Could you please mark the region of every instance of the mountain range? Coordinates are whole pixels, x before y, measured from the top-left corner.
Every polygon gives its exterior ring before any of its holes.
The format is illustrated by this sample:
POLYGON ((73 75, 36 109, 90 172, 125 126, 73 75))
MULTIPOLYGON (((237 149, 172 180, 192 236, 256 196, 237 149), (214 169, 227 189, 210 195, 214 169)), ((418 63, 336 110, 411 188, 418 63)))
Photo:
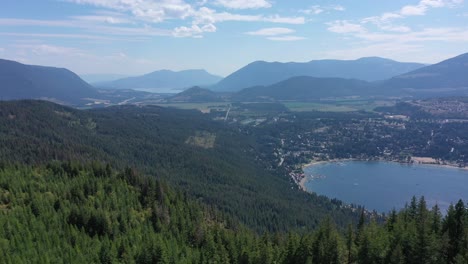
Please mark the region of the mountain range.
POLYGON ((317 78, 305 76, 297 77, 293 77, 275 84, 267 86, 257 86, 244 89, 234 94, 232 99, 241 101, 266 100, 292 100, 301 101, 316 100, 331 97, 341 97, 354 96, 367 97, 371 96, 386 97, 405 97, 409 96, 416 97, 429 97, 463 95, 468 95, 468 53, 448 59, 436 64, 420 68, 416 70, 383 81, 369 82, 352 79, 334 78, 317 78))
POLYGON ((125 89, 130 89, 143 90, 158 93, 172 93, 192 87, 196 85, 201 86, 210 85, 216 83, 223 78, 212 74, 211 74, 204 70, 186 70, 177 72, 168 70, 162 70, 156 71, 144 75, 119 79, 111 82, 102 82, 94 84, 97 87, 102 88, 125 89))
POLYGON ((355 60, 317 60, 304 63, 289 62, 288 63, 257 61, 246 66, 231 74, 210 88, 215 91, 224 91, 235 92, 245 88, 256 86, 267 86, 298 76, 308 76, 322 78, 334 78, 357 79, 368 81, 384 80, 425 66, 424 64, 416 63, 405 63, 377 57, 369 57, 355 60))
MULTIPOLYGON (((468 53, 441 62, 433 65, 423 67, 380 81, 370 81, 357 78, 333 77, 294 76, 268 85, 261 85, 257 84, 238 91, 229 93, 210 90, 204 88, 196 87, 168 98, 167 102, 194 102, 233 101, 275 101, 288 100, 305 101, 329 98, 357 96, 362 97, 427 97, 468 95, 468 53)), ((160 87, 155 90, 150 88, 143 89, 162 92, 161 87, 172 87, 168 91, 173 93, 175 88, 182 89, 193 87, 193 83, 215 81, 221 78, 212 75, 203 70, 191 70, 179 72, 165 71, 158 71, 143 76, 127 78, 107 83, 107 87, 122 88, 116 89, 110 94, 105 90, 99 90, 87 83, 74 73, 66 69, 22 64, 14 61, 0 60, 0 81, 1 85, 0 98, 4 100, 25 99, 44 99, 70 105, 80 106, 92 104, 99 105, 135 103, 143 103, 148 100, 161 102, 162 98, 156 98, 148 94, 136 96, 127 89, 126 94, 119 94, 126 86, 135 87, 146 87, 152 83, 160 87)), ((244 83, 268 82, 286 75, 293 75, 294 71, 280 71, 281 67, 287 66, 292 69, 309 64, 292 63, 286 64, 259 62, 255 62, 232 74, 211 88, 219 88, 221 84, 232 83, 238 80, 244 83), (239 79, 244 75, 246 79, 239 79)), ((401 65, 400 69, 404 67, 415 68, 420 64, 404 64, 378 58, 366 58, 353 61, 321 61, 311 62, 309 66, 318 64, 327 65, 333 64, 338 65, 374 65, 368 71, 362 70, 362 76, 379 70, 371 71, 372 68, 381 69, 387 67, 394 69, 399 67, 391 67, 387 65, 401 65), (378 61, 383 65, 376 67, 378 61)), ((322 75, 329 68, 317 69, 317 75, 322 75)), ((359 72, 355 69, 345 74, 349 76, 359 72)), ((337 66, 337 75, 341 74, 341 68, 337 66)))

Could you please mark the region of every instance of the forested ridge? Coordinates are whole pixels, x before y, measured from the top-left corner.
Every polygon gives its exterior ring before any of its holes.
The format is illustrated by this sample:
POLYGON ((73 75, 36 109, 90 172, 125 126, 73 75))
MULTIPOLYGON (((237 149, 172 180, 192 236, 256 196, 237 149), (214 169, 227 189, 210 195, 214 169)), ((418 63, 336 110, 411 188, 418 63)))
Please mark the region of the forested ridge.
POLYGON ((468 263, 468 212, 462 201, 450 206, 445 218, 436 207, 428 211, 424 198, 413 199, 404 210, 391 212, 383 225, 376 224, 372 219, 369 223, 362 215, 358 225, 349 225, 346 231, 338 231, 330 217, 325 219, 315 231, 305 232, 271 233, 257 234, 207 206, 188 198, 185 194, 170 187, 165 182, 141 175, 129 167, 117 172, 110 165, 97 162, 85 164, 74 162, 54 162, 40 166, 0 165, 0 251, 3 263, 461 263, 468 263))
POLYGON ((46 102, 32 101, 0 102, 0 251, 1 263, 271 263, 468 263, 468 210, 461 200, 444 214, 437 207, 428 209, 424 198, 414 198, 403 210, 390 212, 383 220, 370 217, 362 208, 347 208, 339 201, 298 191, 279 170, 268 167, 271 161, 257 154, 263 149, 251 138, 224 124, 213 122, 198 112, 150 107, 121 107, 81 111, 46 102))
POLYGON ((0 102, 0 160, 7 163, 30 164, 46 164, 53 160, 65 161, 90 162, 95 160, 112 164, 116 169, 123 169, 128 166, 157 179, 162 179, 187 192, 192 198, 214 207, 231 218, 242 223, 258 232, 314 229, 322 219, 328 215, 334 219, 339 227, 343 228, 349 223, 356 223, 360 215, 350 209, 343 207, 341 202, 331 200, 325 197, 297 191, 296 186, 291 183, 289 177, 280 171, 267 169, 269 161, 261 160, 257 144, 253 138, 239 133, 236 129, 211 120, 207 116, 195 111, 180 110, 155 107, 144 107, 126 106, 82 111, 41 101, 0 102), (213 146, 209 148, 191 144, 189 138, 197 138, 201 135, 215 137, 213 146))

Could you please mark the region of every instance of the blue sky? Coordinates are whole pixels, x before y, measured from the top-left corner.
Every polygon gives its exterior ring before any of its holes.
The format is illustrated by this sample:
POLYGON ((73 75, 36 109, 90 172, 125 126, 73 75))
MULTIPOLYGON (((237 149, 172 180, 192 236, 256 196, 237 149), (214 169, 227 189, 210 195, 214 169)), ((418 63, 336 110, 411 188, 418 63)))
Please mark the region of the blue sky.
POLYGON ((378 56, 403 61, 433 63, 468 51, 468 9, 464 0, 394 0, 390 1, 364 0, 324 0, 320 1, 294 0, 82 0, 2 0, 0 11, 0 58, 16 60, 25 63, 65 67, 79 74, 108 73, 135 75, 162 69, 178 70, 203 68, 210 72, 224 76, 255 60, 276 61, 307 61, 319 59, 354 59, 367 56, 378 56))

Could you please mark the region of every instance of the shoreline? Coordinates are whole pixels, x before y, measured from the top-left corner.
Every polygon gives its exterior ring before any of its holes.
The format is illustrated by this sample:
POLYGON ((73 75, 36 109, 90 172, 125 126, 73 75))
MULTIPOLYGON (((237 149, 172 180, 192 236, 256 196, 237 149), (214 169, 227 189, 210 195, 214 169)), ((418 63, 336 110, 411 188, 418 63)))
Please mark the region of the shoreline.
POLYGON ((450 169, 458 169, 468 171, 468 167, 466 166, 461 167, 456 164, 440 164, 439 161, 433 159, 429 161, 430 160, 426 160, 432 158, 420 157, 413 157, 410 162, 404 162, 393 160, 378 159, 374 160, 356 159, 358 158, 344 159, 320 160, 313 160, 305 164, 302 164, 301 167, 304 176, 297 183, 299 188, 303 191, 308 192, 309 191, 305 188, 305 184, 311 179, 310 175, 304 174, 304 169, 310 167, 326 163, 348 162, 351 161, 368 161, 385 162, 389 162, 408 165, 426 165, 450 169))

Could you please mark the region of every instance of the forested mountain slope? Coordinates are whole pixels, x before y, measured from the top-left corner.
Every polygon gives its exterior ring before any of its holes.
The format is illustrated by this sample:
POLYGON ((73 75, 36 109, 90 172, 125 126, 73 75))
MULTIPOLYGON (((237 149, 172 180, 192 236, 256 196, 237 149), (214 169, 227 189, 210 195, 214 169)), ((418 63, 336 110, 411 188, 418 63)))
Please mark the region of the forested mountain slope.
POLYGON ((166 179, 169 183, 179 186, 192 197, 218 209, 223 213, 258 231, 270 230, 311 229, 315 228, 320 220, 329 214, 340 227, 357 220, 357 213, 342 207, 340 202, 298 191, 287 176, 277 171, 267 170, 268 162, 261 160, 254 140, 220 123, 216 123, 199 112, 155 107, 141 107, 127 106, 81 111, 46 102, 35 101, 0 102, 0 158, 3 162, 35 164, 43 164, 53 160, 89 162, 95 160, 112 163, 119 168, 130 166, 159 179, 166 179))
POLYGON ((85 98, 95 98, 99 97, 99 93, 90 85, 84 81, 76 74, 64 68, 47 67, 43 66, 27 65, 12 61, 0 59, 0 100, 25 99, 32 99, 45 98, 63 103, 74 105, 83 103, 85 98))
POLYGON ((393 210, 384 225, 377 225, 373 220, 369 223, 362 217, 357 225, 349 225, 346 232, 339 232, 329 218, 323 221, 315 232, 266 233, 261 236, 191 199, 161 181, 139 175, 130 168, 116 172, 110 166, 95 162, 84 164, 73 162, 53 162, 44 166, 0 165, 0 251, 2 263, 206 263, 324 263, 423 263, 427 264, 452 263, 460 264, 468 262, 468 212, 462 201, 451 207, 444 218, 436 207, 428 211, 424 198, 413 199, 407 208, 398 213, 393 210))

